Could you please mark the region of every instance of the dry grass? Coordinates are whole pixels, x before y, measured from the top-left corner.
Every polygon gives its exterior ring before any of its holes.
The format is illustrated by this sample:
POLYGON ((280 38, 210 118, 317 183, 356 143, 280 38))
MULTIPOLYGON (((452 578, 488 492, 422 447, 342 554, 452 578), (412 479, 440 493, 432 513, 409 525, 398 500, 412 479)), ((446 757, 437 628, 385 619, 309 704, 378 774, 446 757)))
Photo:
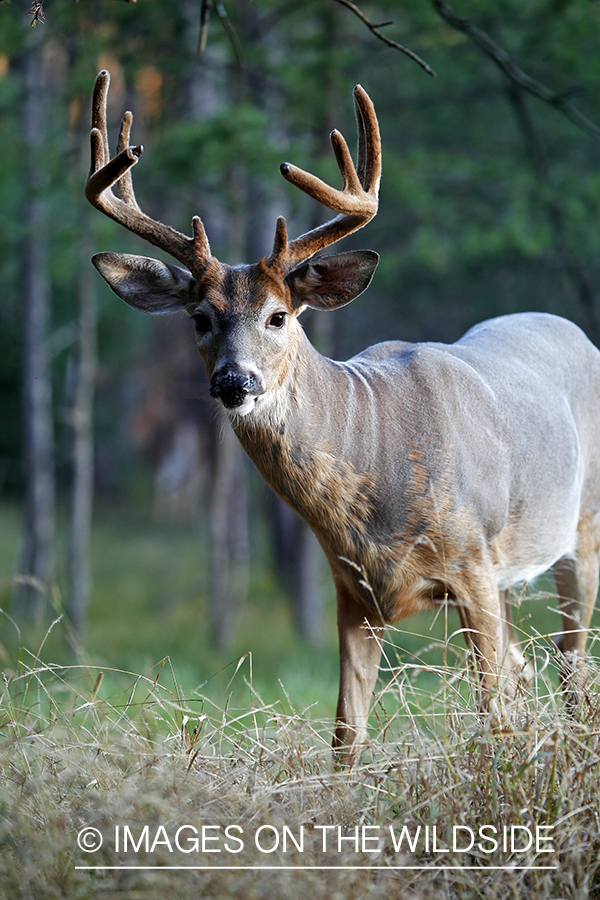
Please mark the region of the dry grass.
POLYGON ((370 741, 359 767, 350 773, 335 769, 329 748, 330 722, 315 722, 308 712, 296 712, 289 700, 266 709, 251 687, 250 658, 241 659, 225 709, 216 709, 200 694, 183 699, 168 661, 144 676, 100 672, 86 666, 56 667, 25 654, 15 672, 5 674, 0 701, 0 895, 4 898, 180 898, 197 897, 274 898, 503 898, 574 898, 596 896, 599 892, 600 676, 590 661, 577 719, 568 719, 553 683, 550 643, 539 637, 527 649, 539 672, 534 685, 515 705, 512 730, 493 734, 473 713, 472 685, 463 656, 435 671, 437 690, 421 689, 426 664, 389 665, 375 708, 370 741), (486 851, 455 852, 446 841, 453 824, 470 828, 552 826, 554 853, 486 851), (82 852, 77 843, 78 832, 91 825, 102 833, 105 842, 99 852, 82 852), (196 832, 184 828, 179 841, 188 854, 177 849, 175 835, 180 826, 191 826, 206 837, 206 853, 187 842, 196 832), (406 844, 396 853, 389 826, 397 837, 405 825, 412 839, 421 827, 414 853, 406 844), (365 849, 345 840, 339 853, 337 825, 344 838, 367 826, 365 849), (164 869, 174 865, 255 867, 232 869, 164 869), (122 847, 125 825, 141 847, 122 847), (265 851, 279 835, 280 846, 270 854, 254 845, 257 831, 265 851), (248 702, 236 709, 238 685, 248 702), (290 835, 298 841, 304 831, 303 851, 296 850, 290 835), (327 851, 323 852, 323 826, 329 825, 327 851), (431 847, 432 826, 437 826, 437 851, 431 847), (109 868, 135 865, 163 867, 152 869, 109 868), (301 866, 257 871, 256 866, 301 866), (115 826, 119 826, 120 848, 115 847, 115 826), (105 866, 91 871, 77 866, 105 866))

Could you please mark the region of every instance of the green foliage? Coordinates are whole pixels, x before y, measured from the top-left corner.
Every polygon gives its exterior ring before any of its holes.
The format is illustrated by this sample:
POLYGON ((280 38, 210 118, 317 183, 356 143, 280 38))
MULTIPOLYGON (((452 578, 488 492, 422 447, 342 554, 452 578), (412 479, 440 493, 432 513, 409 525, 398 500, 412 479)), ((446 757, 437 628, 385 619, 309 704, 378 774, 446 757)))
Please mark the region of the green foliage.
POLYGON ((227 188, 227 174, 242 164, 245 169, 251 159, 252 178, 268 179, 277 171, 280 155, 268 140, 268 118, 263 111, 248 103, 223 106, 215 114, 198 121, 184 121, 173 126, 157 148, 157 175, 161 178, 165 191, 180 191, 191 183, 211 197, 217 196, 219 203, 225 202, 230 212, 244 212, 247 202, 246 194, 227 188))

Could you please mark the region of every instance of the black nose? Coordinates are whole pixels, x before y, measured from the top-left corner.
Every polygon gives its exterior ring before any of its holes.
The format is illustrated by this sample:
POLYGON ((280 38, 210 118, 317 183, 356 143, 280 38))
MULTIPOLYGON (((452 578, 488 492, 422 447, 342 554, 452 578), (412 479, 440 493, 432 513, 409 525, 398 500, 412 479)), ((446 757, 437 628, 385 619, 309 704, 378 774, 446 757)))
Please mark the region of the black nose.
POLYGON ((210 393, 212 397, 220 398, 225 406, 230 409, 240 406, 244 401, 247 394, 257 392, 257 385, 255 377, 248 373, 228 371, 213 376, 210 386, 210 393))

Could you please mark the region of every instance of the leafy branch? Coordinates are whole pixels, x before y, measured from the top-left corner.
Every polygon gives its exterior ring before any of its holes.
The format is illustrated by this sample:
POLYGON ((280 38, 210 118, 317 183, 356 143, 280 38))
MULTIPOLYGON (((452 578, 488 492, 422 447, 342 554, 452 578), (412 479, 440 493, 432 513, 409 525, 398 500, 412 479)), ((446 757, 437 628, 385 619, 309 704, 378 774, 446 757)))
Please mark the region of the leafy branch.
POLYGON ((462 17, 450 6, 442 0, 431 0, 433 6, 444 21, 454 29, 468 36, 481 51, 496 64, 512 83, 523 90, 555 108, 573 123, 595 139, 600 139, 600 128, 579 111, 567 98, 573 91, 556 92, 552 90, 525 72, 509 55, 506 50, 499 45, 473 21, 462 17))

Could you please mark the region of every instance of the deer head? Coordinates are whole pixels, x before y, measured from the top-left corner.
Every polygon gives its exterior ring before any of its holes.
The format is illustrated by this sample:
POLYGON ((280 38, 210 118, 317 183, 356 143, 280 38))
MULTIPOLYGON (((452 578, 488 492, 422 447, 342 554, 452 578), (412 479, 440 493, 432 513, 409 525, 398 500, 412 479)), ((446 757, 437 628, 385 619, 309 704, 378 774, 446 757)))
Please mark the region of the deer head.
POLYGON ((158 260, 126 254, 98 253, 91 260, 114 292, 132 307, 153 315, 185 310, 194 320, 199 351, 204 360, 212 395, 219 398, 227 409, 244 416, 252 411, 259 401, 264 405, 288 376, 303 331, 296 319, 306 306, 329 311, 349 303, 368 287, 379 258, 373 251, 357 251, 317 257, 318 252, 364 226, 377 212, 381 162, 380 136, 374 106, 360 85, 354 91, 358 136, 358 163, 355 169, 346 141, 338 131, 331 132, 331 143, 343 180, 343 189, 332 188, 318 178, 286 162, 280 167, 283 177, 338 214, 328 222, 289 242, 284 217, 278 218, 272 254, 255 264, 231 266, 220 263, 213 255, 200 217, 193 217, 191 238, 143 214, 135 198, 131 173, 144 148, 129 145, 132 115, 126 111, 121 124, 115 157, 110 159, 106 119, 106 105, 110 76, 106 70, 98 74, 93 95, 91 141, 91 168, 84 192, 95 208, 172 256, 185 268, 158 260))

